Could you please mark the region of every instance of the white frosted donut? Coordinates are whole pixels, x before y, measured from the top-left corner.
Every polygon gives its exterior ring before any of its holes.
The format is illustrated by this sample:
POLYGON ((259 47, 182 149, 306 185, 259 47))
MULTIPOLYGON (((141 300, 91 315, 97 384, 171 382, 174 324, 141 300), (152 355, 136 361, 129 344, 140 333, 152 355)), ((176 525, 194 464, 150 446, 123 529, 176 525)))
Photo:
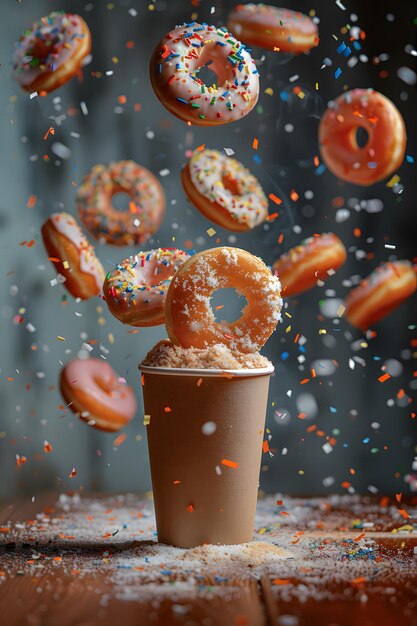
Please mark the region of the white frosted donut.
POLYGON ((178 269, 189 257, 187 253, 174 248, 159 248, 159 249, 142 252, 128 258, 117 264, 113 271, 108 273, 104 283, 103 290, 106 302, 111 313, 124 324, 141 327, 158 325, 164 323, 164 301, 172 277, 178 269))
POLYGON ((216 150, 205 149, 194 153, 182 172, 182 180, 185 192, 193 203, 207 218, 225 228, 235 231, 243 231, 252 229, 264 221, 268 213, 268 201, 258 180, 238 161, 216 150))
POLYGON ((259 92, 259 74, 253 59, 243 44, 234 38, 225 27, 220 28, 194 22, 177 27, 166 35, 157 46, 153 54, 150 65, 150 76, 153 88, 161 103, 171 112, 182 120, 198 125, 218 125, 238 120, 249 113, 257 103, 259 92), (208 66, 217 76, 217 85, 207 86, 197 75, 203 66, 208 66))
POLYGON ((56 270, 66 278, 65 286, 72 295, 86 300, 102 293, 102 289, 104 277, 104 270, 94 251, 93 247, 87 239, 76 221, 70 214, 63 212, 51 214, 42 227, 41 231, 44 244, 56 270))

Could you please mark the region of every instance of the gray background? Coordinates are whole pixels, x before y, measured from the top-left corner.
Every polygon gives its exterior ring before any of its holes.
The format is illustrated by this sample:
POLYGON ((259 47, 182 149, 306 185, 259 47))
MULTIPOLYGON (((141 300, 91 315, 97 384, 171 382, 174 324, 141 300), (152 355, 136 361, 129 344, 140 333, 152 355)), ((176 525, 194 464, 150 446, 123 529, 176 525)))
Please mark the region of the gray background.
MULTIPOLYGON (((50 212, 63 209, 75 214, 75 187, 94 163, 131 158, 157 173, 170 170, 162 179, 169 206, 164 224, 150 245, 182 247, 188 239, 197 251, 219 243, 237 245, 261 256, 269 265, 283 252, 314 232, 335 231, 350 249, 348 263, 324 286, 288 302, 284 320, 263 351, 277 366, 270 393, 267 421, 274 456, 265 455, 260 487, 268 491, 311 493, 343 490, 342 483, 349 480, 353 489, 392 492, 417 488, 411 467, 417 451, 416 420, 412 420, 415 360, 415 299, 410 300, 377 327, 378 336, 361 348, 361 334, 342 321, 326 316, 337 298, 344 298, 350 282, 368 274, 382 260, 415 256, 415 165, 405 162, 398 172, 402 181, 393 191, 383 182, 366 189, 338 181, 328 172, 316 176, 312 158, 318 153, 316 126, 327 102, 341 93, 345 87, 373 87, 388 95, 401 110, 407 124, 409 155, 415 155, 416 86, 407 84, 396 74, 399 67, 415 68, 415 58, 410 52, 415 43, 414 3, 384 1, 368 3, 345 0, 346 12, 330 0, 314 0, 319 23, 321 45, 309 55, 292 57, 254 50, 261 74, 261 93, 258 108, 240 122, 217 128, 190 128, 166 112, 150 90, 147 62, 158 39, 197 10, 200 19, 223 25, 233 1, 201 0, 198 10, 185 1, 118 0, 106 2, 3 0, 0 10, 0 93, 1 127, 0 208, 2 288, 0 292, 0 497, 18 493, 33 495, 44 489, 148 490, 150 485, 142 405, 121 446, 113 446, 115 436, 97 432, 62 410, 57 381, 61 365, 78 354, 85 340, 97 340, 91 356, 105 355, 112 366, 135 388, 141 404, 137 365, 151 346, 165 335, 164 326, 133 333, 114 319, 99 299, 77 304, 61 286, 50 287, 55 275, 39 237, 39 228, 50 212), (216 149, 228 148, 259 177, 267 194, 274 193, 283 199, 278 220, 249 234, 234 235, 217 227, 213 239, 206 232, 211 225, 186 201, 178 175, 187 151, 203 143, 216 149), (89 24, 93 38, 93 62, 84 70, 84 82, 73 81, 47 98, 30 100, 10 77, 10 58, 15 40, 32 22, 55 8, 79 12, 89 24), (349 38, 339 32, 345 23, 360 26, 367 34, 353 68, 335 51, 340 42, 349 38), (305 430, 312 424, 338 441, 330 455, 321 450, 325 439, 305 430), (332 200, 338 197, 348 219, 341 224, 332 200), (299 383, 313 366, 320 376, 302 387, 299 383), (393 377, 383 385, 377 382, 385 365, 393 377), (28 462, 17 471, 15 454, 26 455, 28 462), (253 137, 259 138, 258 163, 254 161, 253 137), (305 95, 303 100, 292 93, 293 86, 300 85, 305 95), (30 194, 38 196, 35 208, 25 207, 30 194), (54 446, 51 454, 42 453, 45 438, 54 446), (42 140, 50 125, 55 126, 55 136, 42 140), (297 332, 307 340, 303 345, 293 343, 297 332), (35 239, 34 247, 18 246, 21 241, 35 239), (292 188, 300 195, 296 203, 289 198, 292 188), (336 81, 333 74, 339 65, 344 72, 336 81), (74 466, 79 474, 69 481, 68 474, 74 466), (79 103, 85 102, 89 114, 84 116, 79 103), (283 245, 276 244, 280 232, 285 234, 283 245), (127 104, 118 104, 119 95, 127 96, 127 104), (302 421, 296 415, 307 410, 308 417, 302 421), (384 248, 385 243, 397 245, 395 251, 384 248), (128 40, 136 42, 132 50, 125 47, 128 40), (354 228, 361 228, 361 237, 354 237, 354 228), (406 392, 402 399, 395 396, 401 388, 406 392), (36 332, 28 332, 26 324, 33 324, 36 332), (23 324, 12 321, 21 313, 23 324)), ((97 245, 97 252, 106 269, 135 251, 97 245)), ((308 13, 312 5, 302 0, 286 5, 308 13)), ((237 304, 228 297, 229 315, 237 304)))

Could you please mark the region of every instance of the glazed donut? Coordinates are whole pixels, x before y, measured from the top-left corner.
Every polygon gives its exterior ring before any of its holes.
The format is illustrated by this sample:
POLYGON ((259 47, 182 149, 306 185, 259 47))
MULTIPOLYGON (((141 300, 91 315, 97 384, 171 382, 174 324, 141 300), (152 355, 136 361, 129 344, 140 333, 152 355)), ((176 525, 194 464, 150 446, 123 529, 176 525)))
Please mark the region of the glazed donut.
POLYGON ((189 257, 188 253, 172 248, 162 248, 136 254, 116 265, 115 269, 107 274, 103 287, 106 303, 111 313, 124 324, 141 327, 154 326, 164 323, 164 300, 172 277, 177 270, 189 257))
POLYGON ((331 233, 326 233, 308 238, 303 242, 280 257, 273 265, 273 271, 280 279, 284 296, 294 296, 313 288, 319 280, 325 280, 344 264, 347 255, 345 247, 341 240, 335 235, 331 233))
POLYGON ((125 384, 108 363, 100 359, 91 359, 84 360, 75 359, 66 364, 61 371, 60 380, 60 387, 61 393, 69 408, 89 425, 100 430, 114 432, 126 426, 135 416, 137 405, 136 399, 132 388, 125 384))
POLYGON ((371 89, 356 89, 340 95, 322 116, 319 128, 319 145, 322 158, 330 171, 340 179, 359 185, 368 186, 386 178, 400 166, 403 160, 406 146, 406 131, 404 121, 396 106, 382 94, 371 89), (357 132, 361 127, 368 132, 368 140, 362 148, 358 145, 357 132))
POLYGON ((102 289, 104 278, 104 269, 95 254, 93 246, 89 243, 76 221, 70 214, 62 212, 51 214, 41 228, 41 232, 45 248, 56 270, 65 277, 65 287, 74 297, 86 300, 102 293, 102 289))
POLYGON ((399 261, 395 262, 388 262, 380 266, 367 278, 361 281, 359 285, 350 291, 345 302, 345 317, 352 325, 362 330, 366 330, 388 314, 416 291, 417 287, 417 280, 414 266, 408 261, 399 261))
POLYGON ((280 282, 260 259, 241 249, 229 247, 218 247, 201 252, 193 256, 181 266, 171 281, 165 301, 165 322, 169 338, 173 343, 188 347, 203 348, 215 344, 223 344, 234 350, 245 353, 257 352, 265 343, 274 330, 281 317, 282 300, 280 296, 280 282), (224 288, 234 288, 247 299, 247 305, 243 308, 241 317, 230 324, 225 321, 217 322, 210 304, 210 298, 215 291, 224 288))
POLYGON ((245 46, 235 39, 226 29, 193 22, 177 27, 166 35, 157 46, 153 54, 150 65, 150 78, 155 93, 160 101, 169 111, 182 120, 201 126, 224 124, 238 120, 249 113, 257 103, 259 92, 259 77, 257 68, 245 46), (203 66, 208 66, 217 76, 218 85, 207 86, 197 75, 203 66))
POLYGON ((154 175, 148 170, 132 161, 111 162, 108 166, 102 165, 95 165, 84 179, 77 193, 77 204, 80 218, 88 231, 100 242, 118 246, 143 244, 159 227, 165 214, 165 198, 162 186, 154 175), (131 200, 129 204, 129 211, 119 211, 112 206, 112 197, 118 193, 128 194, 131 200))
POLYGON ((248 44, 275 51, 288 52, 297 54, 308 51, 319 44, 318 29, 312 19, 302 13, 261 3, 238 4, 230 13, 228 19, 228 29, 248 44))
POLYGON ((54 11, 39 21, 34 23, 31 30, 24 33, 16 44, 12 62, 13 66, 13 76, 23 89, 30 92, 50 92, 65 84, 81 71, 83 62, 91 50, 91 35, 87 24, 80 16, 60 11, 54 11))
POLYGON ((186 194, 195 207, 208 219, 224 228, 234 231, 246 231, 252 229, 265 220, 268 214, 268 201, 258 180, 238 161, 225 155, 218 151, 205 149, 201 151, 195 151, 193 155, 182 171, 182 183, 186 194))

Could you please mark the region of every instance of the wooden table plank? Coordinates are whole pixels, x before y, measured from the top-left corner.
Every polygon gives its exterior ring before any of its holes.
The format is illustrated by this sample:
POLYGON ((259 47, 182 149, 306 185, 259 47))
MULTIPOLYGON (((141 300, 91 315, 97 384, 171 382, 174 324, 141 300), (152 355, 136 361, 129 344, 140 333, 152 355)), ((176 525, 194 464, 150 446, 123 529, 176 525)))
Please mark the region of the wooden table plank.
POLYGON ((75 494, 56 497, 44 496, 7 505, 0 511, 0 620, 9 626, 97 626, 151 624, 158 626, 353 626, 417 626, 417 509, 415 500, 399 504, 392 500, 353 497, 315 498, 311 499, 285 498, 283 505, 278 497, 259 501, 254 542, 240 546, 205 546, 189 550, 176 549, 156 543, 152 502, 134 495, 86 497, 75 494))

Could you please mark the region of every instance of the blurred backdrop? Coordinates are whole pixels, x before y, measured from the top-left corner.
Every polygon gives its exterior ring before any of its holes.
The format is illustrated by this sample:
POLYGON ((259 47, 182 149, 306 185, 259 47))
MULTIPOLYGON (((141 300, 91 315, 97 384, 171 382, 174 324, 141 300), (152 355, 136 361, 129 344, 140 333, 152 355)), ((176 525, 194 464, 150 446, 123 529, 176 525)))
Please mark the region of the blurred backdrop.
MULTIPOLYGON (((133 331, 117 322, 100 299, 77 303, 60 285, 50 286, 55 274, 40 240, 40 226, 51 212, 64 210, 76 215, 75 193, 83 177, 95 163, 131 158, 156 173, 167 195, 167 213, 163 226, 146 247, 174 246, 200 250, 219 244, 234 244, 262 257, 267 264, 314 232, 334 231, 343 239, 349 252, 347 264, 323 286, 287 302, 283 321, 262 352, 275 363, 267 416, 271 454, 264 454, 260 485, 263 490, 305 493, 339 491, 404 492, 417 488, 417 419, 413 419, 417 381, 416 299, 411 299, 376 327, 377 335, 365 337, 334 314, 349 289, 383 260, 416 257, 416 108, 415 39, 417 15, 412 3, 387 1, 363 3, 358 0, 286 0, 286 6, 312 15, 319 25, 320 45, 309 54, 296 57, 253 50, 262 77, 258 107, 240 122, 210 129, 189 127, 168 113, 153 94, 148 77, 148 63, 155 44, 175 25, 193 19, 223 25, 234 2, 226 0, 82 0, 3 0, 0 10, 0 80, 1 126, 0 209, 2 288, 0 292, 0 497, 22 494, 33 496, 45 489, 147 490, 151 488, 137 364, 151 347, 166 334, 163 326, 133 331), (385 181, 367 189, 344 183, 322 168, 315 168, 318 122, 329 101, 353 87, 373 87, 391 98, 405 118, 408 136, 407 157, 393 186, 385 181), (233 234, 215 226, 216 235, 206 233, 212 225, 187 202, 178 176, 188 151, 204 143, 208 147, 231 151, 260 179, 266 192, 282 197, 278 218, 247 234, 233 234), (76 79, 47 97, 30 99, 10 77, 10 56, 20 33, 43 15, 61 9, 81 14, 92 30, 93 56, 81 82, 76 79), (140 408, 123 444, 114 445, 115 436, 92 430, 65 409, 56 384, 62 364, 84 352, 83 343, 94 340, 91 356, 104 357, 137 392, 140 408), (352 54, 348 59, 335 53, 338 45, 351 39, 352 54), (323 450, 326 436, 333 438, 333 451, 323 450), (377 380, 385 370, 392 376, 384 385, 377 380), (26 464, 16 468, 16 454, 27 457, 26 464), (314 367, 317 377, 300 386, 314 367), (51 453, 44 454, 45 439, 54 447, 51 453), (260 141, 257 152, 251 147, 255 136, 260 141), (42 139, 51 125, 56 133, 42 139), (78 475, 67 478, 74 467, 78 475)), ((96 250, 106 270, 136 250, 97 245, 96 250)), ((227 293, 228 315, 238 314, 238 300, 227 293)))

